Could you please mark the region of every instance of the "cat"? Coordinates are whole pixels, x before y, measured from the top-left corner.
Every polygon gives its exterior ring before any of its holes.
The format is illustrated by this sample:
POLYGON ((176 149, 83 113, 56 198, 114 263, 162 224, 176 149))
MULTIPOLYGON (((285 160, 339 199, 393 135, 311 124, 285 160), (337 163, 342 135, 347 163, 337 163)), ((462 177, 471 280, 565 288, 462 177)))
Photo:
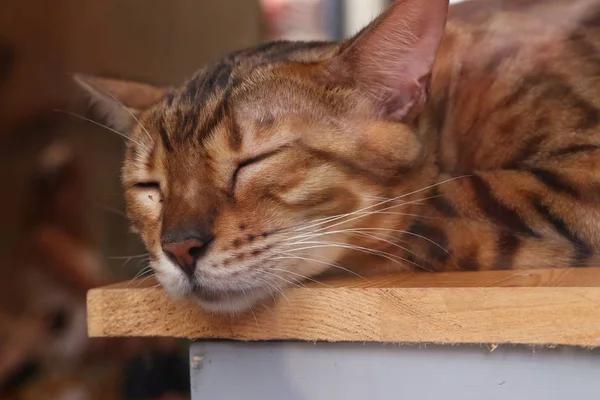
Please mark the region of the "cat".
POLYGON ((402 0, 394 3, 362 31, 343 43, 274 41, 228 54, 207 66, 178 88, 160 88, 144 83, 82 75, 76 77, 112 129, 129 134, 122 178, 128 216, 149 251, 156 277, 172 297, 194 297, 203 308, 214 313, 239 313, 299 283, 336 269, 362 274, 378 267, 414 271, 463 271, 596 266, 600 247, 600 56, 600 2, 593 0, 531 2, 515 0, 498 2, 470 1, 448 6, 447 0, 402 0))

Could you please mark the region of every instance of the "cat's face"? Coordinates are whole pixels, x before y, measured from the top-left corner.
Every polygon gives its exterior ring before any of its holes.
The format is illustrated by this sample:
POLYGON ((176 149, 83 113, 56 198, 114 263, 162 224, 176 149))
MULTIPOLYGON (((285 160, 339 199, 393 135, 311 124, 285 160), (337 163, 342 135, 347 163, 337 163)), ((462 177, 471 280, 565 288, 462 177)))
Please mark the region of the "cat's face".
MULTIPOLYGON (((373 59, 362 59, 362 46, 370 46, 380 33, 368 30, 367 44, 358 38, 340 48, 335 44, 278 43, 232 54, 201 71, 181 88, 171 91, 154 91, 151 97, 161 100, 144 112, 130 111, 135 116, 122 173, 128 214, 147 247, 156 276, 169 293, 178 297, 193 295, 207 310, 232 312, 245 309, 280 292, 286 287, 333 268, 345 268, 337 262, 360 247, 375 249, 361 227, 402 227, 402 215, 370 214, 371 207, 385 197, 416 188, 407 178, 418 166, 424 152, 417 134, 402 122, 424 103, 426 83, 433 57, 407 73, 416 74, 402 84, 402 93, 384 88, 381 76, 371 73, 373 59), (363 81, 354 72, 361 68, 366 68, 363 81), (368 85, 378 89, 376 93, 366 89, 368 85)), ((111 81, 87 80, 88 88, 97 96, 97 87, 110 88, 111 81)), ((391 9, 379 25, 383 25, 410 2, 403 2, 391 9)), ((434 45, 428 44, 434 51, 442 31, 438 26, 434 45)))
MULTIPOLYGON (((183 126, 184 121, 197 120, 198 116, 177 94, 171 104, 163 103, 145 115, 133 132, 124 167, 123 176, 128 215, 142 236, 151 256, 156 275, 168 291, 176 295, 195 294, 202 304, 210 308, 240 309, 300 279, 320 273, 337 261, 353 237, 347 233, 318 235, 338 221, 324 218, 351 213, 374 204, 403 167, 409 167, 422 152, 414 132, 402 125, 386 123, 373 118, 369 107, 342 90, 329 92, 308 80, 295 76, 293 70, 278 71, 269 67, 267 76, 259 68, 237 87, 231 89, 224 111, 212 130, 202 134, 201 124, 194 129, 183 126), (176 264, 189 255, 193 265, 188 273, 176 264), (190 241, 191 248, 177 248, 184 241, 190 241), (336 243, 336 246, 319 246, 320 243, 336 243)), ((339 229, 350 229, 374 223, 366 217, 344 223, 339 229)), ((220 106, 222 98, 214 102, 220 106)))

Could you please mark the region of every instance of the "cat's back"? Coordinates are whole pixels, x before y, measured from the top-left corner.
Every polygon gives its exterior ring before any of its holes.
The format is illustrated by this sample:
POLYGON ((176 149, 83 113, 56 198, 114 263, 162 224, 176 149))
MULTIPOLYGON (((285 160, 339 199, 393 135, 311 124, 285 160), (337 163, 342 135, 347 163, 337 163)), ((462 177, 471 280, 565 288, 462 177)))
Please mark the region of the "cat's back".
POLYGON ((450 9, 446 35, 439 52, 433 76, 432 99, 436 117, 436 129, 440 135, 440 163, 443 169, 459 173, 471 170, 514 167, 523 162, 532 162, 548 153, 566 146, 574 146, 591 141, 600 143, 600 0, 556 0, 546 1, 518 0, 498 1, 474 0, 454 5, 450 9))

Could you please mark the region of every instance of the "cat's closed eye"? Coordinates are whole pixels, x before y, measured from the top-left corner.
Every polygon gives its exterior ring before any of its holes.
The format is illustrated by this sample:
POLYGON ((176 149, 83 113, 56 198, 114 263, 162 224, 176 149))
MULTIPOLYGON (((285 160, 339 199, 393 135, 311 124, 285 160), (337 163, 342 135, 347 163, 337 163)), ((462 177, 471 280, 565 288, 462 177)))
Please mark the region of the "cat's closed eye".
POLYGON ((231 193, 235 190, 236 185, 240 171, 246 167, 260 162, 278 153, 282 149, 278 149, 270 152, 264 153, 260 155, 246 159, 238 164, 236 169, 233 174, 231 182, 231 193))
POLYGON ((160 190, 160 184, 157 182, 151 181, 147 181, 149 182, 138 182, 133 185, 135 188, 142 189, 155 189, 160 190))

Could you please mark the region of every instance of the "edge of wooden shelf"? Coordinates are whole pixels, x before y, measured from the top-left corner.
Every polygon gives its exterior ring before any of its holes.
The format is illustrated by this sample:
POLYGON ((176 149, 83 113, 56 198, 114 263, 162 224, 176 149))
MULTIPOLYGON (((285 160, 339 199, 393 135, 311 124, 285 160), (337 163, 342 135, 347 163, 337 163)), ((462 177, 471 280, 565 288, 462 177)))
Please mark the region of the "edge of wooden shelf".
POLYGON ((198 339, 341 341, 367 342, 460 344, 471 343, 545 345, 600 346, 600 268, 576 269, 545 269, 526 271, 500 271, 398 274, 361 279, 354 278, 332 279, 325 281, 328 286, 312 284, 305 288, 290 289, 282 299, 234 318, 210 315, 204 312, 191 300, 173 301, 153 282, 128 282, 95 289, 88 292, 88 332, 91 337, 164 336, 198 339))

